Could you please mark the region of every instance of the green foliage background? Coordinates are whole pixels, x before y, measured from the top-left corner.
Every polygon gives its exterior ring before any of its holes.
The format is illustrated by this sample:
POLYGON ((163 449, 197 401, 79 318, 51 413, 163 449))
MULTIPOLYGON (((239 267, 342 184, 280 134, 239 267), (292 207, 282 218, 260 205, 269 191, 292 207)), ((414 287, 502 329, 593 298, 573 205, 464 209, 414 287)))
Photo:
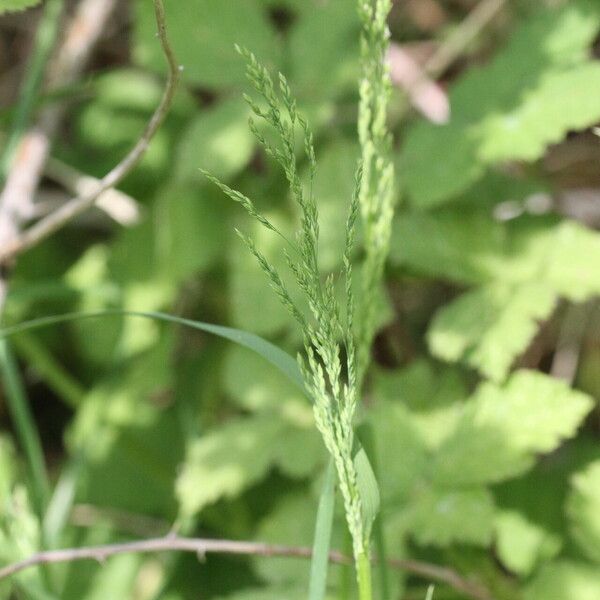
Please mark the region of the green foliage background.
MULTIPOLYGON (((534 195, 563 191, 545 162, 555 145, 582 136, 600 120, 600 63, 591 52, 600 30, 600 5, 595 1, 573 0, 548 9, 544 3, 513 2, 492 34, 467 49, 465 64, 447 80, 452 113, 447 125, 432 125, 408 109, 400 90, 391 99, 399 198, 385 288, 381 290, 380 325, 361 418, 371 426, 382 498, 381 520, 388 555, 442 564, 483 583, 498 600, 597 600, 600 596, 600 446, 596 402, 600 392, 600 319, 595 302, 600 292, 600 233, 553 208, 540 215, 530 201, 534 195), (574 387, 547 374, 569 315, 576 309, 587 318, 574 387)), ((344 224, 358 152, 355 132, 359 25, 354 3, 343 0, 182 0, 167 3, 168 25, 185 80, 172 111, 143 160, 122 187, 143 205, 141 223, 124 229, 105 221, 77 224, 25 255, 15 269, 6 311, 9 323, 62 312, 113 309, 163 311, 255 332, 294 354, 303 340, 252 258, 233 233, 234 226, 251 235, 271 263, 286 271, 281 240, 253 222, 200 175, 203 168, 257 201, 260 210, 284 232, 293 231, 298 219, 282 173, 257 147, 248 127, 243 63, 234 51, 234 42, 250 48, 269 68, 283 70, 316 135, 318 169, 315 190, 321 216, 323 273, 339 271, 344 241, 344 224)), ((50 511, 41 523, 28 500, 22 459, 5 414, 0 442, 0 563, 27 556, 49 538, 59 547, 95 544, 166 533, 175 522, 185 534, 310 545, 326 455, 309 404, 296 387, 253 352, 201 333, 139 319, 103 318, 18 335, 14 339, 56 489, 74 491, 74 507, 65 523, 50 511)), ((209 557, 202 565, 191 557, 119 556, 102 565, 64 565, 45 572, 29 571, 0 586, 0 597, 94 600, 98 598, 259 600, 305 598, 309 563, 298 559, 209 557)), ((160 98, 164 70, 150 1, 131 1, 130 60, 93 72, 70 110, 68 127, 55 144, 55 156, 87 173, 101 177, 133 144, 160 98)), ((393 598, 424 598, 427 582, 397 571, 390 573, 393 598)), ((396 9, 390 18, 394 39, 406 43, 423 35, 396 9)), ((330 570, 330 598, 349 598, 350 570, 339 566, 330 570)), ((336 517, 333 546, 349 551, 341 512, 336 517)), ((443 40, 464 15, 449 2, 451 19, 436 35, 443 40)), ((435 598, 465 597, 440 585, 435 598)), ((1 9, 24 8, 26 2, 0 2, 1 9)))

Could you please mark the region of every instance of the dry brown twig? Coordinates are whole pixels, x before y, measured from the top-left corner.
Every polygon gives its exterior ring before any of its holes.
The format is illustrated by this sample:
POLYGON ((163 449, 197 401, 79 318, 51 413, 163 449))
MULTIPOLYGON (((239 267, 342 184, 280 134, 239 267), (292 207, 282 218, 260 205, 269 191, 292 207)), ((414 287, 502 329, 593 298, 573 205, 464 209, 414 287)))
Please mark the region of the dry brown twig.
MULTIPOLYGON (((193 538, 185 538, 171 535, 163 537, 117 544, 40 552, 20 561, 0 569, 0 580, 10 577, 26 569, 40 565, 89 560, 93 560, 102 563, 108 558, 119 554, 169 552, 176 551, 194 553, 202 559, 209 553, 271 557, 308 558, 312 557, 312 548, 277 545, 255 542, 193 538)), ((478 584, 467 580, 451 569, 413 560, 390 559, 388 563, 390 567, 406 571, 423 578, 445 584, 475 600, 494 600, 489 591, 478 584)), ((329 557, 331 562, 338 564, 353 565, 352 558, 338 551, 331 551, 329 557)))

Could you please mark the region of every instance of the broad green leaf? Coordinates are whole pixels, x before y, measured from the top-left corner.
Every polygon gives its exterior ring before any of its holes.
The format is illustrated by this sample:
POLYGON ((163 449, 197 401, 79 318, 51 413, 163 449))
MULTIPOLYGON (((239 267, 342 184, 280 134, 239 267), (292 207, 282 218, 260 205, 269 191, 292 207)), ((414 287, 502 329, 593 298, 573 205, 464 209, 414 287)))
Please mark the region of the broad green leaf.
POLYGON ((200 111, 188 126, 179 144, 177 151, 176 177, 196 183, 206 181, 199 169, 204 169, 219 179, 225 180, 239 173, 246 165, 250 159, 255 146, 254 138, 248 126, 248 118, 249 112, 242 100, 233 99, 220 102, 213 107, 200 111))
POLYGON ((23 10, 34 6, 40 3, 41 0, 0 0, 0 14, 6 12, 23 10))
POLYGON ((588 50, 600 26, 600 13, 593 3, 574 1, 558 9, 543 9, 519 27, 507 45, 489 65, 471 70, 451 89, 452 120, 442 127, 421 121, 410 130, 405 143, 403 171, 408 191, 413 204, 424 207, 438 205, 455 197, 483 176, 489 165, 508 160, 535 160, 543 154, 547 145, 563 138, 569 130, 582 129, 596 122, 600 116, 600 109, 593 101, 594 89, 600 90, 600 66, 587 60, 588 50))
POLYGON ((517 356, 525 350, 537 332, 539 322, 549 318, 554 309, 558 299, 552 289, 542 283, 533 282, 516 286, 499 284, 478 288, 461 296, 441 309, 436 315, 427 334, 428 345, 435 356, 447 361, 464 361, 490 379, 500 381, 505 378, 517 356))
POLYGON ((444 485, 460 486, 498 482, 524 472, 534 464, 536 454, 551 452, 565 439, 573 436, 578 427, 593 405, 591 398, 570 388, 566 383, 534 371, 517 371, 503 387, 492 383, 483 383, 465 406, 465 411, 454 432, 439 448, 434 461, 433 470, 435 480, 444 485))
POLYGON ((298 403, 307 403, 302 391, 282 373, 274 369, 263 357, 258 354, 238 345, 232 345, 227 349, 224 360, 222 378, 223 391, 241 408, 252 412, 269 410, 275 412, 289 408, 298 403))
MULTIPOLYGON (((273 509, 259 524, 256 534, 256 538, 270 543, 297 546, 311 546, 317 507, 315 499, 305 493, 297 491, 282 498, 273 509)), ((309 562, 305 559, 297 559, 285 557, 260 558, 256 557, 253 561, 253 565, 256 572, 262 579, 276 585, 300 586, 305 589, 305 598, 309 583, 309 562)), ((340 519, 330 534, 334 534, 333 548, 339 547, 341 539, 342 522, 340 519)), ((335 582, 340 568, 333 565, 330 568, 330 580, 335 582)))
POLYGON ((267 475, 270 469, 278 467, 286 474, 296 477, 305 477, 315 470, 323 458, 322 443, 312 423, 308 427, 285 421, 266 414, 256 416, 227 423, 195 440, 190 446, 177 482, 177 494, 183 515, 190 516, 200 511, 206 506, 224 498, 233 498, 267 475))
POLYGON ((226 219, 227 209, 216 197, 215 189, 189 184, 170 184, 159 191, 155 210, 157 215, 155 231, 157 261, 162 275, 168 281, 179 282, 207 270, 220 261, 229 230, 226 219))
POLYGON ((136 580, 143 560, 140 555, 132 554, 126 554, 111 558, 101 569, 97 569, 89 582, 89 586, 82 600, 101 600, 107 597, 122 598, 135 594, 136 580))
POLYGON ((329 557, 334 514, 335 494, 335 482, 336 476, 334 462, 330 459, 326 471, 318 506, 314 534, 309 584, 308 600, 323 600, 326 594, 329 557))
POLYGON ((600 562, 600 461, 595 461, 585 469, 574 476, 571 482, 571 489, 566 506, 566 510, 569 517, 571 533, 578 545, 588 557, 596 562, 600 562))
POLYGON ((369 411, 367 420, 373 431, 373 437, 376 455, 382 467, 379 472, 379 484, 384 508, 392 502, 404 499, 409 495, 413 484, 424 472, 427 462, 426 447, 418 431, 412 422, 407 410, 400 403, 380 402, 369 411))
MULTIPOLYGON (((79 292, 79 297, 76 309, 83 311, 94 311, 120 308, 122 297, 120 288, 110 281, 108 265, 109 248, 104 245, 94 245, 89 247, 67 272, 64 277, 65 283, 71 288, 79 292)), ((104 364, 107 360, 111 360, 123 328, 123 324, 118 321, 101 322, 95 321, 83 320, 72 323, 73 332, 81 355, 93 364, 99 365, 104 364)))
POLYGON ((491 493, 484 488, 466 488, 458 490, 446 489, 438 489, 433 487, 423 489, 416 495, 408 511, 410 532, 419 544, 445 547, 454 543, 471 544, 485 547, 491 542, 493 530, 494 502, 491 493))
POLYGON ((349 88, 353 89, 358 78, 358 39, 359 25, 356 7, 345 0, 329 0, 325 3, 308 1, 298 3, 304 5, 301 14, 291 29, 289 43, 289 76, 301 100, 312 101, 329 98, 349 88))
MULTIPOLYGON (((430 362, 423 360, 415 360, 404 369, 391 371, 379 370, 373 374, 374 397, 379 400, 384 400, 405 406, 409 411, 402 411, 402 419, 408 418, 428 449, 436 449, 453 430, 457 421, 462 413, 462 404, 467 395, 466 385, 458 371, 453 368, 437 368, 430 362)), ((389 440, 393 443, 391 435, 389 440)))
MULTIPOLYGON (((252 50, 261 61, 272 66, 279 61, 279 45, 275 30, 271 24, 263 3, 259 0, 245 0, 241 2, 216 2, 212 0, 189 0, 184 3, 175 3, 166 11, 167 29, 176 56, 183 69, 183 78, 193 85, 219 89, 245 84, 245 65, 233 48, 236 43, 252 50)), ((152 4, 143 0, 136 0, 135 5, 134 59, 141 65, 152 70, 165 71, 164 59, 155 36, 156 26, 152 4)))
POLYGON ((560 551, 561 545, 560 537, 550 533, 540 526, 528 520, 521 513, 510 511, 504 511, 496 516, 495 522, 496 538, 495 547, 498 557, 509 570, 517 574, 524 576, 530 575, 539 564, 552 558, 560 551))
POLYGON ((600 573, 597 566, 592 566, 585 563, 561 560, 549 563, 543 567, 535 578, 524 590, 524 600, 596 600, 600 595, 600 573))
POLYGON ((463 284, 483 284, 498 280, 514 283, 519 283, 540 278, 547 268, 546 262, 565 224, 559 225, 555 219, 524 216, 503 223, 495 219, 490 208, 446 208, 425 212, 410 210, 396 218, 390 258, 393 263, 421 274, 463 284))
MULTIPOLYGON (((255 258, 240 240, 235 240, 229 249, 231 322, 235 327, 256 332, 261 335, 271 336, 286 330, 294 325, 293 320, 272 289, 267 278, 255 258)), ((289 273, 284 254, 286 242, 272 232, 267 230, 257 222, 246 219, 239 228, 252 238, 262 253, 288 283, 288 288, 293 299, 297 301, 301 298, 297 286, 290 282, 290 278, 285 276, 289 273)), ((280 229, 289 239, 293 239, 293 231, 291 219, 279 211, 265 213, 266 217, 280 229)))
POLYGON ((429 345, 435 355, 447 361, 464 361, 488 377, 499 381, 505 377, 515 359, 526 349, 539 327, 538 322, 548 318, 560 297, 575 301, 584 301, 600 294, 600 278, 587 266, 600 260, 600 235, 572 221, 558 222, 554 219, 522 217, 508 223, 496 222, 482 210, 470 210, 465 214, 445 209, 429 213, 412 212, 398 222, 396 260, 418 272, 462 283, 484 284, 443 307, 435 317, 428 334, 429 345))
MULTIPOLYGON (((163 84, 147 73, 133 69, 117 69, 101 75, 94 81, 93 97, 74 113, 72 126, 76 135, 76 144, 64 148, 66 162, 94 175, 102 176, 118 162, 140 137, 150 117, 160 102, 163 91, 163 84)), ((183 119, 194 110, 194 103, 182 87, 175 97, 172 108, 163 125, 154 136, 139 164, 133 172, 138 191, 146 183, 148 175, 154 180, 170 166, 172 137, 183 119)), ((156 49, 160 53, 159 41, 153 38, 156 49)), ((152 3, 146 3, 149 9, 153 12, 152 3)))

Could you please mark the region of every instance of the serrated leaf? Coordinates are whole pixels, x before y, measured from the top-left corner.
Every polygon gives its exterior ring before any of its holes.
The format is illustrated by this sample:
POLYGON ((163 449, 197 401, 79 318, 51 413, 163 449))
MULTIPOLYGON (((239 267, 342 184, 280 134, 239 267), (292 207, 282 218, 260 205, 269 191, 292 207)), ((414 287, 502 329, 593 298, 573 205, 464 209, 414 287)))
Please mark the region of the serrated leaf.
POLYGON ((524 600, 597 600, 600 596, 600 573, 596 566, 563 560, 549 563, 543 567, 535 578, 524 590, 524 600))
MULTIPOLYGON (((500 222, 494 218, 489 208, 467 208, 459 210, 455 208, 446 207, 433 211, 423 212, 414 210, 408 211, 396 220, 390 258, 393 263, 419 273, 463 284, 482 284, 501 280, 508 283, 521 283, 534 279, 539 280, 546 269, 546 262, 560 234, 561 226, 553 219, 525 216, 506 222, 500 222)), ((515 200, 509 196, 503 200, 515 200)))
POLYGON ((497 381, 503 380, 509 371, 515 358, 527 347, 537 332, 539 323, 550 316, 558 300, 556 293, 543 283, 529 283, 513 287, 509 285, 498 284, 476 289, 463 295, 440 310, 435 317, 427 335, 428 345, 435 356, 447 361, 464 361, 490 379, 497 381))
POLYGON ((571 482, 571 490, 567 501, 566 510, 569 518, 571 534, 585 555, 596 562, 600 562, 600 461, 595 461, 585 469, 574 476, 571 482))
POLYGON ((420 491, 409 509, 409 529, 418 544, 446 547, 454 543, 460 543, 486 546, 491 542, 493 529, 492 525, 495 508, 493 498, 490 492, 483 488, 471 488, 459 490, 429 488, 420 491))
MULTIPOLYGON (((279 45, 276 33, 270 22, 264 3, 259 0, 246 0, 234 3, 220 3, 213 0, 189 0, 184 4, 174 3, 166 13, 169 36, 178 60, 183 67, 183 78, 193 84, 211 88, 220 89, 243 84, 245 80, 245 65, 234 50, 234 43, 251 49, 261 61, 272 64, 278 62, 279 45)), ((155 70, 165 70, 164 59, 155 37, 156 28, 152 4, 143 0, 135 2, 135 32, 134 59, 143 66, 155 70)))
POLYGON ((262 414, 228 423, 194 441, 190 446, 176 485, 177 493, 183 515, 192 515, 200 511, 206 506, 224 498, 233 498, 258 481, 265 477, 271 468, 278 467, 291 477, 304 477, 312 473, 323 459, 322 443, 314 427, 303 429, 271 415, 262 414))
POLYGON ((433 472, 435 480, 445 485, 471 485, 498 482, 524 472, 532 466, 537 454, 551 452, 565 439, 574 435, 581 422, 593 406, 592 400, 586 395, 571 389, 566 383, 534 371, 517 371, 503 387, 492 383, 483 383, 465 406, 465 411, 454 432, 439 448, 433 464, 433 472))
POLYGON ((41 0, 0 0, 0 14, 7 12, 16 11, 20 11, 34 6, 40 3, 41 0))
POLYGON ((495 520, 496 542, 495 546, 498 557, 509 570, 517 574, 524 576, 530 575, 539 563, 554 557, 560 551, 561 545, 560 537, 553 535, 537 524, 533 523, 517 512, 505 511, 498 515, 495 520))
POLYGON ((273 462, 272 450, 282 432, 282 423, 270 417, 260 416, 227 423, 192 443, 187 452, 187 456, 176 484, 176 490, 182 513, 189 516, 201 511, 204 507, 223 498, 233 498, 266 475, 273 462))
POLYGON ((397 231, 398 244, 397 258, 421 272, 463 283, 478 283, 486 285, 469 292, 443 307, 433 320, 427 337, 433 354, 447 361, 464 361, 491 379, 500 380, 507 375, 513 362, 527 347, 538 329, 538 322, 549 317, 560 297, 576 301, 584 301, 600 294, 600 277, 588 266, 600 260, 600 234, 572 221, 557 222, 553 219, 523 217, 508 223, 496 222, 482 211, 472 210, 465 214, 446 209, 430 213, 411 213, 397 231))
POLYGON ((509 43, 488 66, 470 71, 451 89, 452 121, 441 127, 421 121, 410 130, 405 143, 404 172, 409 194, 414 205, 429 207, 448 201, 465 190, 483 176, 489 165, 502 161, 519 159, 534 160, 541 156, 549 143, 559 141, 570 129, 582 129, 596 122, 600 116, 600 108, 593 103, 594 89, 600 88, 600 66, 587 60, 587 52, 600 26, 600 13, 595 5, 585 2, 572 2, 558 9, 540 11, 517 29, 509 43))

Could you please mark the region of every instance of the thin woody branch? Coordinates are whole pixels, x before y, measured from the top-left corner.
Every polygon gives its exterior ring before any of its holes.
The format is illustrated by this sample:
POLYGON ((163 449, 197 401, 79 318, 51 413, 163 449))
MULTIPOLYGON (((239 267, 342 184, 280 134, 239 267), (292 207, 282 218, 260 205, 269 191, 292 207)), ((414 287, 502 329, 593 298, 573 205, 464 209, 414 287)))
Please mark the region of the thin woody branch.
MULTIPOLYGON (((152 539, 99 546, 47 551, 35 554, 24 560, 12 564, 0 569, 0 581, 32 567, 47 564, 92 560, 102 563, 110 557, 122 554, 168 552, 176 551, 194 553, 201 558, 208 554, 225 554, 270 557, 308 558, 312 556, 312 548, 277 545, 255 542, 193 538, 186 538, 175 536, 168 536, 152 539)), ((491 593, 478 584, 469 581, 450 569, 419 561, 392 559, 387 562, 391 568, 404 570, 416 576, 447 585, 474 600, 493 600, 491 593)), ((338 551, 332 551, 329 555, 330 561, 337 564, 352 565, 354 559, 338 551)))
POLYGON ((92 207, 99 196, 122 181, 141 159, 168 112, 173 100, 179 79, 180 72, 166 33, 165 17, 163 4, 162 0, 154 0, 156 18, 159 39, 168 64, 168 75, 165 89, 159 105, 147 125, 141 137, 124 159, 99 181, 96 186, 85 193, 72 199, 54 212, 39 221, 0 248, 0 264, 1 264, 36 245, 60 229, 76 217, 92 207))

